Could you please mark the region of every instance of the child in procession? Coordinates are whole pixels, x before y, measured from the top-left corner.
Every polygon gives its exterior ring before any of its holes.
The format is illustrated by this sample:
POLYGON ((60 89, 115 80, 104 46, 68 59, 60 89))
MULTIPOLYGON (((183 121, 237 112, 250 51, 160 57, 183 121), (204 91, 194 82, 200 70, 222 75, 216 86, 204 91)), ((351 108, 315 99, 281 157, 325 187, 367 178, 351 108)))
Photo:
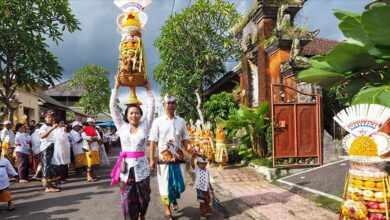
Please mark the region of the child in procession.
POLYGON ((0 202, 7 202, 8 204, 8 211, 12 211, 15 207, 12 202, 12 196, 9 187, 9 180, 8 175, 13 176, 16 180, 16 182, 18 178, 18 174, 15 170, 11 164, 8 159, 2 158, 0 158, 0 202))
POLYGON ((212 211, 210 205, 211 200, 210 193, 214 191, 210 183, 210 171, 206 169, 207 163, 207 162, 206 158, 194 152, 192 155, 191 162, 191 166, 194 170, 195 174, 195 179, 194 188, 196 189, 197 193, 197 198, 200 204, 200 210, 201 218, 199 219, 206 219, 206 216, 212 215, 212 211), (196 161, 196 166, 195 163, 195 159, 196 161))

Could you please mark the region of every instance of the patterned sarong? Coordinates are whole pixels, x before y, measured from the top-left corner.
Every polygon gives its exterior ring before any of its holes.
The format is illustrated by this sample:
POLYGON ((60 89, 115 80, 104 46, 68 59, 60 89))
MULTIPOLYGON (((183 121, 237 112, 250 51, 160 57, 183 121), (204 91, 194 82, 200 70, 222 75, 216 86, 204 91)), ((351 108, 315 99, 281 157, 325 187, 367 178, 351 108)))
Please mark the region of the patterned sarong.
POLYGON ((50 164, 53 157, 54 151, 54 144, 51 144, 50 146, 45 149, 42 153, 43 153, 42 158, 42 181, 44 186, 51 186, 55 184, 60 178, 58 175, 58 166, 50 164))
POLYGON ((150 184, 150 177, 149 177, 138 182, 135 182, 134 172, 134 168, 131 168, 129 176, 127 183, 121 182, 120 190, 121 198, 121 206, 125 219, 135 220, 138 219, 139 213, 141 216, 145 216, 150 200, 150 195, 151 191, 150 184))

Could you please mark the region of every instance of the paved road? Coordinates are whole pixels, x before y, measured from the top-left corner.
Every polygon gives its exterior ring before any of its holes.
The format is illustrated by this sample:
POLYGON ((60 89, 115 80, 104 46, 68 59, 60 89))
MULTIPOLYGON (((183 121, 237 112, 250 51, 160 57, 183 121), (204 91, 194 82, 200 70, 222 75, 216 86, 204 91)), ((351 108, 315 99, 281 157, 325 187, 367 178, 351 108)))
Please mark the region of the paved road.
POLYGON ((345 178, 347 174, 350 167, 348 159, 334 163, 330 164, 292 175, 293 176, 282 178, 281 180, 307 188, 311 189, 328 194, 341 198, 343 193, 344 184, 345 178))
MULTIPOLYGON (((11 189, 16 207, 14 211, 10 212, 6 211, 6 203, 0 203, 0 219, 4 220, 9 219, 24 219, 33 220, 56 219, 96 220, 117 219, 123 219, 119 204, 119 189, 115 186, 110 186, 109 174, 112 168, 102 168, 97 172, 102 178, 99 182, 87 183, 84 178, 75 178, 72 172, 69 184, 61 185, 63 191, 59 193, 45 193, 39 182, 33 182, 25 184, 15 183, 11 185, 11 189)), ((178 219, 199 219, 198 203, 196 201, 196 194, 191 185, 186 185, 187 189, 179 201, 180 210, 173 215, 178 219)), ((157 178, 153 175, 151 179, 152 192, 151 201, 146 218, 154 220, 164 219, 164 210, 159 197, 157 185, 157 178)), ((119 149, 115 147, 109 155, 112 166, 119 149)), ((211 219, 223 219, 224 215, 220 212, 215 212, 211 219)))

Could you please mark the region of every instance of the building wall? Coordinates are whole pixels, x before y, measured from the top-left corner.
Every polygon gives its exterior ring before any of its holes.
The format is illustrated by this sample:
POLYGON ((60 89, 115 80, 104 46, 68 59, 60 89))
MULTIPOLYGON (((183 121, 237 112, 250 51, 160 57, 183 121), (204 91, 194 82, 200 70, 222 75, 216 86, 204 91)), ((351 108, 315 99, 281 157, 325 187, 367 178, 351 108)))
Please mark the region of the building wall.
POLYGON ((15 94, 17 99, 20 103, 18 108, 17 109, 14 114, 14 123, 23 123, 27 121, 29 122, 32 120, 39 121, 39 112, 38 99, 38 95, 37 91, 32 91, 28 92, 23 89, 17 89, 16 94, 15 94))

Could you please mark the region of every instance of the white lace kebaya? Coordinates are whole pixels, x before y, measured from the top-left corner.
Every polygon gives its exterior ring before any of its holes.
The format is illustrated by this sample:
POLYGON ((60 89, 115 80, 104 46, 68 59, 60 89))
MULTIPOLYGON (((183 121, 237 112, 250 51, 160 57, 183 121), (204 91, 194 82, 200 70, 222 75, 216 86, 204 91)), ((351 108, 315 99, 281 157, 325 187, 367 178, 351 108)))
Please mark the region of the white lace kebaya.
MULTIPOLYGON (((147 105, 143 120, 141 120, 136 133, 131 134, 131 125, 123 120, 123 117, 119 111, 118 111, 116 102, 118 94, 118 89, 112 89, 110 101, 110 108, 111 116, 120 136, 121 146, 122 152, 145 152, 149 130, 154 118, 155 108, 154 97, 151 91, 148 92, 147 105)), ((134 173, 136 182, 138 182, 149 177, 150 173, 149 163, 146 156, 138 158, 126 158, 125 160, 127 165, 126 172, 120 174, 120 181, 127 182, 129 174, 130 168, 134 167, 134 173)))

